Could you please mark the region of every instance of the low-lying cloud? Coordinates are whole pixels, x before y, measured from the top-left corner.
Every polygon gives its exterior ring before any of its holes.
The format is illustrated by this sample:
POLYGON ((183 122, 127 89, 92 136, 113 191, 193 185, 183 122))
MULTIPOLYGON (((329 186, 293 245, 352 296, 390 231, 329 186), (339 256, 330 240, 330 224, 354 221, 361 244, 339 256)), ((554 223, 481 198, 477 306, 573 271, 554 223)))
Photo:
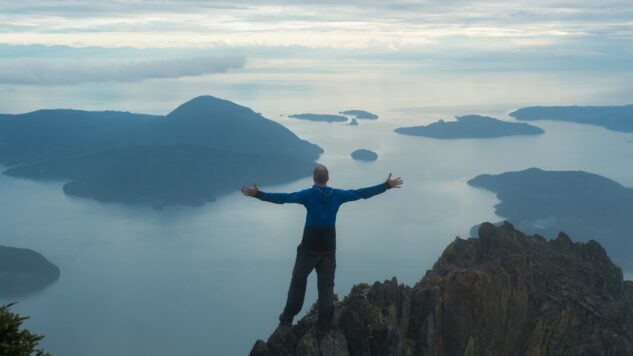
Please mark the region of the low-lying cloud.
POLYGON ((64 85, 91 82, 130 82, 154 79, 176 78, 226 72, 232 69, 239 69, 244 67, 246 63, 246 57, 239 55, 218 56, 217 55, 175 59, 140 60, 128 61, 103 61, 84 59, 53 59, 49 60, 40 58, 26 59, 14 59, 0 60, 0 83, 7 84, 38 85, 64 85))
POLYGON ((428 0, 270 0, 265 2, 254 0, 126 0, 110 1, 78 0, 60 0, 51 5, 51 1, 39 0, 20 0, 0 5, 0 32, 0 42, 15 44, 38 44, 84 46, 154 48, 189 48, 212 47, 219 44, 241 45, 304 46, 315 48, 362 48, 379 47, 392 51, 400 48, 419 47, 457 37, 467 40, 477 39, 507 43, 513 51, 513 41, 522 40, 520 47, 526 47, 528 43, 540 44, 555 42, 573 42, 580 37, 601 42, 604 37, 629 42, 633 36, 633 3, 629 0, 609 0, 594 2, 571 0, 518 0, 507 2, 488 0, 458 0, 450 1, 428 0))

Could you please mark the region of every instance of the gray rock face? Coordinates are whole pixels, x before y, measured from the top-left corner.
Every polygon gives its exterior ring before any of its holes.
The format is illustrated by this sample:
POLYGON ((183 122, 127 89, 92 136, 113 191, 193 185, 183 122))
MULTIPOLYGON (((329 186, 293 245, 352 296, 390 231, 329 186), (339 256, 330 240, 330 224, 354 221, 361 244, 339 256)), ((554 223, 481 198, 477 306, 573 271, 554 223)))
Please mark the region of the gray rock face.
POLYGON ((519 229, 529 234, 537 234, 554 239, 562 229, 574 237, 576 241, 597 240, 608 252, 611 258, 621 267, 626 270, 633 270, 633 241, 632 236, 633 222, 630 218, 633 210, 633 188, 623 186, 619 183, 606 177, 584 171, 548 171, 535 168, 498 174, 482 174, 468 181, 470 186, 482 188, 495 193, 500 201, 495 207, 495 214, 511 222, 519 229))
POLYGON ((374 152, 370 150, 364 149, 359 149, 357 150, 356 150, 351 153, 351 157, 356 160, 367 161, 373 161, 377 160, 378 156, 377 153, 374 152))
POLYGON ((623 281, 622 271, 611 262, 605 251, 597 242, 575 243, 562 232, 557 239, 548 241, 541 236, 526 236, 508 223, 498 227, 485 222, 479 229, 479 238, 457 239, 447 247, 440 258, 422 280, 413 287, 400 284, 394 279, 369 286, 365 284, 356 285, 343 301, 337 304, 334 327, 319 345, 314 335, 317 317, 315 308, 294 327, 287 327, 284 335, 273 334, 267 342, 258 339, 250 354, 254 356, 273 355, 313 355, 319 349, 327 355, 557 355, 633 355, 633 282, 623 281))

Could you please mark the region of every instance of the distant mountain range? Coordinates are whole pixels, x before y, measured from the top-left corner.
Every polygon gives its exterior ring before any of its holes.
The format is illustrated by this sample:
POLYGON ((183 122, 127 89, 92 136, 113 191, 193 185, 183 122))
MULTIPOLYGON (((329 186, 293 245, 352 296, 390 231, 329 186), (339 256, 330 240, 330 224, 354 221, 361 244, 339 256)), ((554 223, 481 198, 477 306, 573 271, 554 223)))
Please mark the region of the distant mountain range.
POLYGON ((148 204, 158 208, 169 205, 183 205, 198 206, 213 200, 221 194, 239 189, 240 185, 255 181, 263 185, 287 182, 309 175, 315 162, 323 151, 320 147, 299 138, 288 129, 243 106, 210 96, 201 96, 184 103, 166 116, 146 115, 112 111, 94 112, 74 110, 41 110, 21 115, 0 115, 0 164, 11 167, 3 173, 13 176, 41 180, 58 180, 67 181, 63 188, 66 194, 94 199, 103 202, 114 202, 148 204))
POLYGON ((633 105, 625 105, 623 106, 537 106, 521 108, 509 114, 518 120, 529 121, 544 120, 565 121, 604 127, 612 131, 629 132, 633 132, 633 105))
POLYGON ((537 233, 549 237, 554 237, 563 230, 572 234, 582 241, 594 239, 603 244, 615 260, 626 269, 633 269, 633 222, 630 215, 633 210, 633 188, 625 187, 610 179, 598 175, 580 171, 546 171, 535 168, 525 170, 494 175, 486 174, 480 175, 468 181, 469 185, 486 189, 495 193, 501 202, 495 206, 496 214, 510 221, 529 233, 537 233))
POLYGON ((492 138, 508 136, 525 135, 536 135, 544 133, 542 129, 528 124, 503 121, 492 117, 477 115, 467 115, 456 117, 456 121, 448 121, 440 120, 425 126, 404 127, 395 129, 395 132, 408 135, 428 137, 440 139, 484 138, 492 138))

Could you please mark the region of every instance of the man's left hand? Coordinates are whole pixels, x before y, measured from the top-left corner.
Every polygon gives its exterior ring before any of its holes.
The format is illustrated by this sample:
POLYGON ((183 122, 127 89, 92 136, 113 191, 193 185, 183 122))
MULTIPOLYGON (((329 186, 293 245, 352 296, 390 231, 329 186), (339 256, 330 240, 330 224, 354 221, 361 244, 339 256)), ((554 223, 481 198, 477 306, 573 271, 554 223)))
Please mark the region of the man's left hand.
POLYGON ((401 179, 400 177, 393 179, 391 179, 392 174, 390 173, 386 181, 390 188, 401 188, 401 186, 403 183, 402 177, 401 179))

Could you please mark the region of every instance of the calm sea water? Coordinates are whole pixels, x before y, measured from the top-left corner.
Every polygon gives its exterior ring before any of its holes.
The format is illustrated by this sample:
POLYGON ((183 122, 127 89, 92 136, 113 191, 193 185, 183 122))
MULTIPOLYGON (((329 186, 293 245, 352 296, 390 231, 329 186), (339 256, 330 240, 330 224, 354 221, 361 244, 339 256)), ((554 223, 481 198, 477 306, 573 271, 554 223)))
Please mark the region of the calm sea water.
MULTIPOLYGON (((25 325, 46 337, 41 344, 54 355, 209 355, 246 355, 256 338, 266 338, 273 330, 284 303, 295 254, 304 221, 304 208, 297 205, 271 205, 241 196, 238 191, 202 208, 171 208, 160 212, 69 197, 63 195, 60 183, 39 183, 0 175, 0 244, 35 249, 62 268, 61 280, 40 293, 21 299, 15 309, 31 317, 25 325)), ((390 172, 405 179, 404 187, 367 200, 346 204, 339 212, 336 293, 343 297, 355 283, 380 281, 396 276, 402 283, 415 284, 456 236, 467 237, 470 226, 485 221, 499 221, 492 208, 497 201, 493 194, 469 187, 465 181, 481 173, 497 173, 528 168, 585 170, 603 175, 633 187, 633 171, 630 166, 633 136, 593 127, 566 123, 538 122, 547 132, 542 136, 475 140, 437 140, 394 134, 393 128, 469 113, 491 114, 501 117, 514 107, 503 106, 471 107, 412 107, 396 109, 381 105, 362 107, 375 110, 382 117, 376 122, 361 121, 359 127, 299 121, 280 116, 298 111, 296 107, 284 107, 282 100, 274 104, 260 102, 265 115, 280 122, 302 137, 326 149, 320 161, 330 168, 332 186, 348 189, 381 183, 390 172), (358 148, 372 149, 380 155, 374 163, 352 161, 349 153, 358 148)), ((312 184, 308 178, 286 185, 259 187, 265 191, 284 192, 302 189, 312 184)), ((316 298, 316 280, 311 276, 306 303, 311 304, 316 298)), ((315 111, 316 105, 303 111, 333 112, 349 108, 331 105, 315 111)))

